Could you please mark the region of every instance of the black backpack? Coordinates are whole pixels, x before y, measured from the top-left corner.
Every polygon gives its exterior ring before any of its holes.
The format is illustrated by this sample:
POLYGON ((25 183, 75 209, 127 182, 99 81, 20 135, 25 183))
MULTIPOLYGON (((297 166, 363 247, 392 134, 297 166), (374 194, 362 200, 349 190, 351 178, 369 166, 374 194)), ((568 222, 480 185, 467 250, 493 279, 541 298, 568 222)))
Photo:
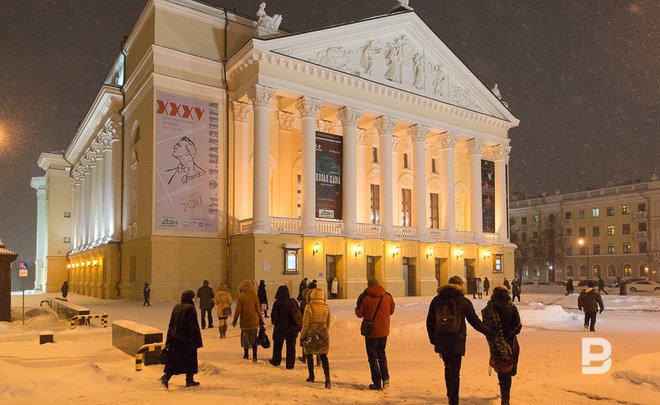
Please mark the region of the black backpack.
POLYGON ((460 332, 463 321, 463 316, 454 298, 446 301, 441 301, 435 311, 435 334, 439 335, 456 334, 460 332))

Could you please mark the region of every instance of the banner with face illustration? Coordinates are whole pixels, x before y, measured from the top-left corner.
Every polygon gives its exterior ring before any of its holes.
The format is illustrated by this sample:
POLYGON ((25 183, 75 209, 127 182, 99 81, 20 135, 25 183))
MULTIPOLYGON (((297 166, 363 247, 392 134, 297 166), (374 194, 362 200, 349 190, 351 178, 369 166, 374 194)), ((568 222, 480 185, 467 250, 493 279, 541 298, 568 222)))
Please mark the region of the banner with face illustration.
POLYGON ((156 200, 156 229, 195 232, 218 232, 218 199, 217 195, 218 179, 218 103, 159 91, 156 100, 155 154, 156 180, 155 196, 156 200))
POLYGON ((316 218, 342 220, 342 137, 325 133, 316 132, 316 171, 315 175, 316 185, 316 218))
POLYGON ((495 193, 494 162, 486 160, 481 160, 482 209, 483 228, 483 232, 491 233, 495 233, 495 193))

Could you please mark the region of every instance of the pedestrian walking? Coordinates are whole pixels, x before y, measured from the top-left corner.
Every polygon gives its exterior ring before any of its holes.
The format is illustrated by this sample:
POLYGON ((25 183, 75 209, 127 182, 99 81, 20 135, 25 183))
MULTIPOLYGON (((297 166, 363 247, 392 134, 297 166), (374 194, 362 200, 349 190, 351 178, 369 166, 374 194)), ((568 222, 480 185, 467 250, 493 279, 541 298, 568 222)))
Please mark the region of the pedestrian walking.
POLYGON ((476 314, 471 301, 464 296, 466 292, 463 286, 463 280, 457 276, 452 276, 449 280, 447 285, 439 286, 437 295, 431 302, 426 321, 426 326, 429 339, 431 343, 444 362, 445 374, 446 392, 450 405, 457 405, 459 401, 460 373, 462 358, 465 354, 466 342, 466 319, 472 327, 484 335, 493 336, 493 332, 484 325, 476 314))
POLYGON ((598 283, 598 293, 605 293, 606 295, 610 295, 609 294, 605 289, 605 284, 603 279, 601 278, 599 278, 598 283))
POLYGON ((484 291, 483 285, 483 281, 480 279, 482 278, 477 278, 476 281, 476 289, 477 297, 480 299, 484 298, 483 297, 483 289, 484 291))
POLYGON ((574 287, 572 278, 570 278, 566 281, 565 285, 566 293, 565 295, 569 295, 573 293, 574 291, 574 287))
POLYGON ((513 302, 515 302, 515 298, 517 297, 519 302, 521 301, 521 282, 515 276, 511 284, 512 298, 513 302))
POLYGON ((273 337, 273 353, 269 363, 274 366, 280 366, 282 359, 282 347, 286 341, 286 350, 285 363, 287 369, 293 369, 295 364, 296 354, 296 342, 300 328, 302 327, 302 315, 297 301, 290 297, 290 293, 287 285, 280 285, 276 293, 274 304, 271 313, 271 321, 274 326, 273 337))
POLYGON ((583 289, 578 298, 578 306, 579 310, 583 310, 585 314, 584 325, 585 331, 595 332, 596 316, 600 307, 600 313, 602 313, 604 309, 603 301, 599 293, 594 289, 595 285, 593 281, 589 281, 586 289, 583 289))
POLYGON ((257 363, 257 339, 260 326, 264 325, 260 305, 255 290, 255 286, 252 280, 244 280, 239 286, 239 293, 236 306, 233 317, 232 326, 235 327, 240 317, 241 340, 240 341, 244 351, 243 359, 249 359, 249 349, 252 349, 252 361, 257 363))
POLYGON ((511 286, 507 278, 505 276, 503 280, 503 284, 507 289, 511 290, 511 286))
POLYGON ((476 299, 476 278, 473 277, 468 279, 468 294, 472 294, 473 299, 476 299))
POLYGON ((517 337, 522 328, 519 314, 509 295, 509 290, 502 286, 494 288, 490 301, 482 311, 483 323, 494 332, 495 338, 488 338, 491 355, 490 363, 497 372, 500 389, 501 405, 509 405, 512 377, 516 375, 520 349, 517 337))
POLYGON ((262 279, 259 284, 257 293, 261 311, 264 315, 265 318, 269 318, 268 313, 268 309, 269 309, 267 293, 266 288, 265 281, 262 279))
POLYGON ((333 277, 330 288, 330 295, 331 299, 336 299, 338 295, 338 281, 337 277, 333 277))
POLYGON ((315 378, 314 369, 314 362, 313 358, 314 354, 318 354, 321 361, 325 377, 325 388, 331 388, 330 372, 328 356, 329 346, 329 338, 330 315, 329 308, 325 300, 325 295, 322 289, 315 288, 310 291, 309 296, 309 301, 305 309, 303 316, 303 324, 301 332, 301 340, 303 343, 303 352, 306 356, 306 361, 308 369, 308 373, 307 382, 314 382, 315 378))
POLYGON ((226 332, 228 327, 228 323, 227 319, 232 313, 232 303, 233 299, 230 291, 227 284, 223 283, 217 291, 214 298, 214 302, 217 307, 218 327, 219 333, 219 337, 222 339, 226 338, 226 332))
POLYGON ((61 287, 61 291, 62 297, 66 299, 68 294, 69 289, 69 285, 68 281, 65 280, 62 285, 61 287))
POLYGON ((143 288, 143 293, 144 301, 143 306, 150 306, 150 299, 151 289, 149 284, 147 283, 149 282, 145 282, 143 288))
POLYGON ((303 294, 304 290, 308 287, 308 278, 306 277, 302 279, 299 285, 299 293, 297 297, 298 302, 301 304, 304 299, 303 294))
POLYGON ((208 327, 213 329, 213 324, 212 309, 214 306, 214 293, 213 289, 209 285, 209 280, 204 280, 202 286, 198 289, 197 293, 197 297, 200 301, 201 323, 201 330, 206 328, 206 318, 208 318, 208 327))
POLYGON ((194 291, 190 290, 185 290, 182 294, 180 303, 175 306, 172 312, 169 323, 165 345, 167 353, 163 376, 161 377, 160 382, 165 389, 169 389, 169 381, 173 375, 186 374, 186 387, 193 387, 201 384, 194 380, 194 375, 198 373, 198 367, 197 350, 203 346, 202 339, 196 315, 195 307, 193 302, 195 295, 194 291))
POLYGON ((372 279, 368 281, 368 287, 359 296, 356 304, 355 313, 358 318, 363 318, 361 329, 361 333, 365 338, 365 345, 371 373, 372 384, 368 385, 370 390, 379 390, 388 386, 390 378, 387 361, 386 352, 387 341, 390 329, 390 318, 395 310, 395 303, 391 294, 386 291, 384 287, 379 284, 377 279, 372 279))
POLYGON ((489 294, 490 286, 490 282, 488 279, 488 277, 485 277, 483 283, 483 288, 486 296, 490 295, 489 294))

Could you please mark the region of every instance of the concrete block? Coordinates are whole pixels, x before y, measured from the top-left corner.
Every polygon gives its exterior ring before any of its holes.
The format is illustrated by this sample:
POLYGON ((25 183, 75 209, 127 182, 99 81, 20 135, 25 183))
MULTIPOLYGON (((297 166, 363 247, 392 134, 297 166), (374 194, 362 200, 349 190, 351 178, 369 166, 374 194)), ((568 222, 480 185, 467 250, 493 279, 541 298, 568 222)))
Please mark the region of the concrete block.
POLYGON ((49 330, 44 330, 39 333, 39 343, 41 344, 50 343, 54 343, 54 335, 53 331, 49 330))

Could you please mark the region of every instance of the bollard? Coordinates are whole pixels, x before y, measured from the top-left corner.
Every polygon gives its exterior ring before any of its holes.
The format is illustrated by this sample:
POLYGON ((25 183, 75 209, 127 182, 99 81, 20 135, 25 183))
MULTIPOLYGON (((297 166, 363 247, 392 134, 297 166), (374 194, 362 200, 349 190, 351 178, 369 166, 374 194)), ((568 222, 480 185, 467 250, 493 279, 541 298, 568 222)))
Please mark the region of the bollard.
POLYGON ((142 371, 143 365, 143 355, 145 352, 158 350, 159 351, 163 349, 166 343, 163 342, 156 343, 146 344, 140 347, 137 352, 135 358, 135 367, 136 371, 142 371))
POLYGON ((108 324, 108 314, 91 314, 87 315, 76 315, 70 319, 71 329, 75 329, 78 320, 84 320, 85 324, 89 325, 90 319, 94 319, 101 318, 101 326, 105 328, 108 324))

